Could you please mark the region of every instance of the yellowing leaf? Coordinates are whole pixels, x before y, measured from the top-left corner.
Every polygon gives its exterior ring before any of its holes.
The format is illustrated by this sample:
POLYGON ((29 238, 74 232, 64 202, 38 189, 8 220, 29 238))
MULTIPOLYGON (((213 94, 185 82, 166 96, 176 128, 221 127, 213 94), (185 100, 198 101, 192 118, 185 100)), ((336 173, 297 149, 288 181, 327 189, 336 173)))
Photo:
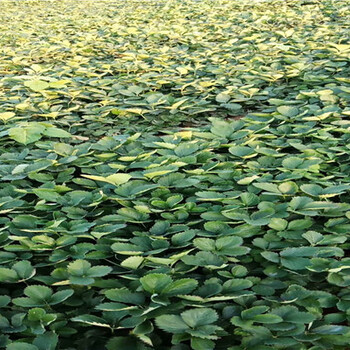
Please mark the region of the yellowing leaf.
POLYGON ((51 118, 56 119, 59 114, 59 112, 52 112, 44 114, 40 114, 38 115, 46 118, 51 118))
POLYGON ((175 110, 176 109, 188 100, 188 98, 181 100, 173 104, 170 108, 171 110, 175 110))
POLYGON ((144 260, 144 258, 139 256, 131 256, 121 262, 121 266, 125 268, 133 269, 137 269, 142 263, 144 260))
POLYGON ((0 120, 1 120, 5 122, 10 119, 14 117, 15 115, 15 113, 11 112, 3 112, 5 113, 0 113, 0 120))
POLYGON ((67 83, 70 81, 66 79, 64 80, 59 80, 54 82, 50 82, 50 87, 57 88, 62 88, 66 87, 66 83, 67 83))
POLYGON ((41 91, 46 89, 51 85, 45 81, 39 80, 33 80, 31 81, 27 81, 23 84, 27 87, 36 92, 41 91))
POLYGON ((137 156, 123 156, 119 158, 120 161, 124 161, 128 162, 133 161, 137 159, 137 156))
POLYGON ((9 129, 9 136, 14 140, 22 144, 26 145, 33 142, 37 141, 41 138, 42 134, 45 129, 46 128, 38 124, 34 124, 36 125, 31 125, 24 127, 16 127, 9 129))
POLYGON ((180 74, 184 75, 188 73, 188 69, 184 67, 177 67, 176 69, 179 73, 180 71, 180 74))
POLYGON ((191 139, 193 134, 192 131, 183 131, 175 133, 175 135, 181 137, 183 139, 191 139))
POLYGON ((110 175, 106 177, 100 176, 88 175, 82 174, 83 177, 93 180, 97 181, 106 182, 114 185, 117 186, 125 183, 128 182, 131 177, 129 174, 118 173, 116 174, 110 175))
POLYGON ((146 109, 136 108, 128 108, 130 109, 126 109, 125 111, 131 113, 139 115, 141 115, 145 113, 149 113, 150 111, 146 109))
POLYGON ((125 183, 129 181, 129 180, 132 176, 128 174, 122 173, 116 173, 118 174, 111 175, 106 177, 107 182, 108 182, 117 186, 125 183))
POLYGON ((159 170, 161 171, 156 171, 148 173, 145 174, 146 177, 151 179, 157 176, 159 176, 164 175, 173 171, 174 170, 159 170))

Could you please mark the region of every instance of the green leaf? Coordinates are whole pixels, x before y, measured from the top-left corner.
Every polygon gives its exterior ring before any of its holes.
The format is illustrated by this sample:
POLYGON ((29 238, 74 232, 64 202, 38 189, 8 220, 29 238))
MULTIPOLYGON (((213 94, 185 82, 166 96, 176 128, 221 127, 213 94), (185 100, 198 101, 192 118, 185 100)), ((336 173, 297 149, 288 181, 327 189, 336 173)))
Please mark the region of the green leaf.
POLYGON ((226 103, 231 99, 230 95, 229 95, 225 93, 219 93, 216 97, 216 101, 220 103, 226 103))
POLYGON ((172 280, 170 276, 164 274, 160 274, 152 273, 154 274, 150 274, 146 275, 140 279, 141 284, 144 290, 153 294, 162 292, 163 289, 172 283, 172 280))
POLYGON ((282 194, 287 195, 291 195, 295 194, 298 190, 298 186, 294 182, 290 181, 282 183, 278 187, 278 189, 282 194))
POLYGON ((92 277, 101 277, 105 276, 111 272, 113 270, 112 267, 106 266, 102 266, 101 265, 97 266, 91 267, 87 273, 87 276, 92 277))
POLYGON ((253 193, 245 192, 240 195, 240 197, 243 203, 247 206, 251 206, 255 205, 259 203, 259 197, 253 193))
POLYGON ((150 232, 151 234, 156 235, 162 235, 166 233, 170 226, 170 223, 167 221, 158 221, 151 227, 150 232))
POLYGON ((17 271, 15 271, 11 269, 5 268, 0 268, 0 280, 1 282, 10 283, 16 282, 18 280, 18 276, 16 272, 17 271))
POLYGON ((317 327, 311 330, 311 332, 319 334, 338 335, 340 335, 348 333, 350 329, 349 327, 338 325, 322 325, 324 326, 317 327))
POLYGON ((288 225, 288 230, 304 230, 309 228, 315 223, 311 220, 309 219, 300 219, 298 220, 292 220, 288 225))
POLYGON ((180 316, 176 315, 162 315, 157 317, 156 316, 155 320, 157 327, 167 332, 175 334, 180 334, 186 332, 189 328, 189 326, 184 322, 180 316))
POLYGON ((244 158, 249 158, 254 156, 257 154, 255 150, 249 147, 243 146, 233 146, 229 148, 229 152, 235 156, 237 157, 244 158))
POLYGON ((36 346, 28 343, 20 342, 15 342, 8 345, 7 344, 6 350, 41 350, 36 346))
POLYGON ((25 145, 38 141, 42 136, 43 129, 39 127, 34 126, 31 126, 27 127, 16 127, 9 129, 9 137, 14 140, 20 143, 25 145))
POLYGON ((285 168, 290 169, 297 169, 299 166, 303 164, 303 160, 302 158, 290 156, 284 159, 283 158, 282 164, 285 168))
POLYGON ((227 109, 232 112, 235 112, 241 109, 242 109, 242 105, 241 105, 237 103, 225 103, 221 105, 223 107, 227 109))
POLYGON ((46 286, 36 285, 31 285, 33 286, 29 286, 24 289, 24 294, 28 297, 32 299, 34 301, 48 301, 51 297, 53 293, 51 289, 52 288, 50 288, 46 286))
POLYGON ((10 303, 11 299, 9 296, 4 295, 0 295, 0 308, 2 308, 6 306, 10 303))
POLYGON ((195 230, 186 230, 188 231, 180 232, 178 233, 173 235, 171 238, 172 244, 174 244, 174 246, 180 246, 192 240, 195 236, 195 230))
POLYGON ((105 293, 106 297, 114 301, 130 304, 141 305, 143 304, 145 300, 145 296, 141 293, 134 293, 129 290, 126 288, 118 288, 114 289, 108 290, 105 293))
POLYGON ((197 238, 193 240, 193 242, 194 246, 199 249, 205 251, 214 251, 216 247, 215 246, 215 240, 207 238, 197 238))
POLYGON ((276 184, 268 183, 254 183, 253 185, 258 188, 266 191, 269 192, 276 194, 280 194, 280 191, 277 185, 276 184))
POLYGON ((55 305, 61 303, 67 299, 71 296, 73 295, 74 291, 70 289, 66 289, 66 290, 59 291, 54 294, 53 295, 49 303, 51 305, 55 305))
POLYGON ((41 199, 43 199, 47 201, 56 202, 62 197, 53 189, 37 188, 39 189, 33 189, 33 193, 39 197, 41 199))
POLYGON ((283 250, 280 254, 283 257, 311 257, 318 253, 320 253, 319 252, 318 248, 314 247, 310 247, 304 246, 306 247, 299 247, 287 248, 283 250))
POLYGON ((80 259, 77 260, 69 264, 67 268, 67 271, 70 275, 82 277, 87 274, 91 267, 91 265, 88 261, 80 259))
POLYGON ((46 311, 44 309, 40 308, 34 308, 30 310, 29 309, 28 315, 28 319, 31 321, 36 321, 41 320, 45 317, 46 313, 46 311))
POLYGON ((278 108, 277 106, 277 111, 284 116, 289 117, 294 117, 299 114, 299 112, 298 108, 291 106, 279 106, 278 108))
POLYGON ((265 305, 261 306, 255 306, 246 310, 242 311, 241 315, 242 319, 252 319, 256 316, 264 313, 269 310, 269 307, 265 305))
POLYGON ((305 184, 300 187, 302 191, 311 196, 316 196, 314 197, 320 196, 323 192, 323 190, 321 186, 314 184, 305 184))
POLYGON ((238 279, 231 279, 227 281, 223 284, 224 291, 227 293, 231 293, 239 291, 245 289, 250 288, 253 284, 250 280, 240 279, 236 278, 238 279))
POLYGON ((12 269, 15 270, 20 280, 26 280, 34 276, 35 274, 35 269, 34 269, 29 261, 19 261, 12 266, 12 269))
POLYGON ((185 311, 181 314, 181 316, 183 320, 189 327, 194 328, 205 325, 208 325, 213 323, 217 321, 218 317, 218 315, 215 310, 208 308, 201 308, 197 309, 192 309, 185 311))
POLYGON ((191 345, 192 349, 197 350, 213 350, 215 347, 215 342, 212 341, 208 339, 196 338, 191 338, 191 345))
POLYGON ((182 294, 187 294, 191 292, 197 287, 198 283, 196 280, 188 278, 183 278, 185 279, 180 279, 173 282, 164 288, 161 293, 162 294, 169 296, 174 296, 182 294))
POLYGON ((57 346, 58 342, 58 335, 53 332, 45 332, 45 334, 41 334, 37 336, 36 337, 33 342, 33 346, 34 345, 40 350, 55 350, 57 346))
POLYGON ((283 319, 277 315, 271 314, 262 314, 254 316, 252 320, 255 322, 266 324, 272 324, 279 323, 283 322, 283 319))
POLYGON ((321 234, 315 231, 307 231, 306 233, 302 234, 302 237, 308 241, 311 245, 314 245, 318 243, 322 240, 324 236, 321 234))
POLYGON ((211 121, 213 125, 211 128, 211 132, 216 135, 220 137, 228 137, 233 133, 234 129, 231 124, 228 123, 223 120, 217 119, 215 119, 211 121))
POLYGON ((226 196, 223 194, 222 194, 215 192, 205 191, 201 191, 199 192, 195 192, 196 196, 200 197, 201 200, 210 201, 215 201, 224 199, 226 196))
MULTIPOLYGON (((136 245, 127 243, 113 243, 111 247, 113 251, 114 251, 119 254, 126 255, 131 255, 142 254, 143 252, 142 248, 136 245)), ((135 261, 139 261, 141 260, 137 260, 135 261)))
POLYGON ((43 135, 51 137, 66 138, 71 138, 72 136, 69 132, 65 131, 65 130, 54 127, 50 127, 43 131, 43 135))
MULTIPOLYGON (((229 256, 232 255, 238 255, 236 254, 235 253, 235 248, 243 243, 243 239, 241 237, 233 236, 225 236, 227 237, 218 238, 215 243, 216 249, 220 254, 224 254, 229 256)), ((239 247, 242 248, 244 247, 239 247)))
POLYGON ((276 218, 271 218, 271 219, 268 225, 271 228, 278 231, 282 231, 286 229, 288 225, 288 221, 284 220, 286 219, 276 218))
POLYGON ((294 306, 281 306, 271 311, 272 314, 275 314, 281 317, 285 322, 289 322, 299 324, 307 324, 312 322, 317 318, 313 314, 305 312, 301 312, 294 306))
POLYGON ((80 315, 82 316, 73 317, 71 320, 74 322, 80 322, 88 325, 100 327, 105 327, 110 328, 110 325, 102 318, 92 315, 80 315))
POLYGON ((184 157, 194 153, 194 152, 198 151, 199 147, 196 143, 191 143, 187 142, 189 143, 182 143, 175 148, 174 150, 175 154, 179 157, 184 157))

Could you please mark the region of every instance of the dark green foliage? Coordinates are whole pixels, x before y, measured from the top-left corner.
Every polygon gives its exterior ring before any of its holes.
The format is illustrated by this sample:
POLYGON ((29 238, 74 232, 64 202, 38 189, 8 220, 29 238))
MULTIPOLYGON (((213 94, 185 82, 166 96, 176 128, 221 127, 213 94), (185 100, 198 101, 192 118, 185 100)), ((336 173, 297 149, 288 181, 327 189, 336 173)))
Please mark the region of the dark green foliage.
POLYGON ((345 290, 350 284, 347 233, 350 226, 349 177, 346 173, 349 161, 347 124, 337 115, 331 115, 319 122, 307 120, 302 116, 283 124, 283 128, 314 130, 310 133, 285 134, 279 125, 282 117, 276 111, 265 121, 253 113, 241 121, 227 122, 212 118, 212 126, 198 130, 183 130, 162 136, 148 134, 142 135, 106 137, 94 143, 70 139, 65 142, 45 135, 29 148, 4 136, 2 143, 7 150, 1 157, 1 191, 2 224, 0 261, 2 346, 8 344, 8 348, 59 349, 116 349, 123 344, 131 349, 277 349, 343 349, 349 340, 348 313, 349 296, 345 290), (318 137, 324 130, 330 135, 321 144, 318 137))

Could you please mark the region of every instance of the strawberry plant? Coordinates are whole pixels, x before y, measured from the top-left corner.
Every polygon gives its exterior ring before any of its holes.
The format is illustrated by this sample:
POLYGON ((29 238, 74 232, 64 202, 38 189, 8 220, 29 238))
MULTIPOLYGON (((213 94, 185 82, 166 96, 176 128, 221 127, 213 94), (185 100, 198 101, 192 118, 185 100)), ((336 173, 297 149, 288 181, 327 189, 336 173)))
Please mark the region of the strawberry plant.
POLYGON ((1 44, 0 73, 0 350, 271 350, 345 350, 350 342, 349 311, 350 306, 349 279, 350 178, 349 117, 350 84, 348 62, 350 47, 347 41, 349 26, 349 1, 279 1, 178 0, 164 1, 20 1, 6 0, 0 15, 1 44))

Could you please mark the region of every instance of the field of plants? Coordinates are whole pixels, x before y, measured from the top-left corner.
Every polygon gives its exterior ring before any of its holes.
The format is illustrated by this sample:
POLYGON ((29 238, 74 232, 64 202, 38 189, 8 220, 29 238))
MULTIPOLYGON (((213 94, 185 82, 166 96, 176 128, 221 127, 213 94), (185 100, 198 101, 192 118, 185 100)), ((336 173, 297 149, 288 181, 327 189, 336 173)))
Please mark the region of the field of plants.
POLYGON ((0 8, 0 350, 24 350, 349 350, 350 338, 350 0, 22 0, 2 0, 0 8))

